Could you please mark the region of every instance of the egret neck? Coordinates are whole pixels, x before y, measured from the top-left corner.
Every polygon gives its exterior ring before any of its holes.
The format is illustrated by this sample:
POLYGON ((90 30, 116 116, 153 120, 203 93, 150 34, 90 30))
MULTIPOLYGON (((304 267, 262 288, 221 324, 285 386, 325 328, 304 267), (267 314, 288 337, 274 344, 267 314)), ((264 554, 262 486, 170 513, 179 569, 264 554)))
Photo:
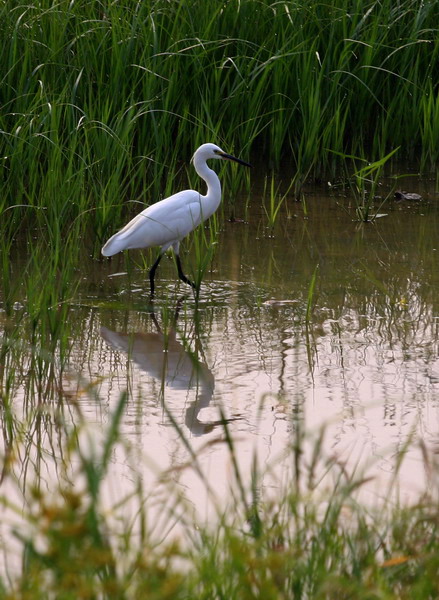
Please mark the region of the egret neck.
POLYGON ((221 184, 216 172, 209 167, 206 162, 204 157, 196 153, 194 154, 193 161, 194 167, 197 173, 205 182, 207 186, 207 192, 204 196, 200 194, 200 201, 202 209, 202 216, 203 220, 208 219, 217 209, 221 201, 221 184))

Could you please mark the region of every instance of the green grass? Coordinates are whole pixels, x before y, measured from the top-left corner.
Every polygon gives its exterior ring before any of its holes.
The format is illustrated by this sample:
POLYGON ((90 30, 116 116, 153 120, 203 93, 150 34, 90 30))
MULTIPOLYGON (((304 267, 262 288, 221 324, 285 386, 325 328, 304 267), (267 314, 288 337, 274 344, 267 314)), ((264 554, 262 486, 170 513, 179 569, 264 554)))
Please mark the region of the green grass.
POLYGON ((273 230, 281 208, 284 203, 285 203, 291 188, 293 185, 293 179, 288 189, 284 192, 280 192, 280 183, 276 184, 276 179, 274 173, 272 173, 270 183, 268 186, 268 178, 264 177, 264 186, 262 194, 262 206, 267 219, 267 224, 269 229, 273 230))
POLYGON ((393 197, 394 189, 390 190, 385 198, 381 198, 377 195, 382 174, 386 164, 390 159, 398 150, 398 148, 393 150, 387 155, 380 159, 371 163, 365 159, 359 159, 358 157, 342 155, 342 158, 350 162, 346 169, 346 179, 349 183, 352 196, 356 205, 356 215, 359 221, 366 223, 374 221, 379 215, 379 210, 390 197, 393 197), (354 172, 350 177, 348 171, 349 169, 353 163, 354 172), (358 167, 358 162, 363 163, 364 166, 358 167))
MULTIPOLYGON (((162 0, 107 2, 42 2, 31 4, 10 0, 0 6, 0 18, 3 43, 0 52, 2 103, 0 130, 2 172, 1 229, 13 218, 26 226, 45 217, 64 232, 75 218, 92 225, 97 247, 132 211, 131 199, 149 203, 173 191, 185 178, 185 168, 197 144, 208 140, 220 143, 225 149, 275 169, 287 163, 286 176, 293 180, 297 193, 309 175, 320 176, 338 167, 333 151, 367 157, 372 163, 400 145, 398 159, 407 158, 427 167, 437 161, 439 35, 437 25, 438 1, 360 2, 346 0, 307 4, 292 1, 263 3, 255 0, 238 0, 175 3, 162 0)), ((231 181, 247 182, 246 174, 236 172, 231 181)))
MULTIPOLYGON (((280 484, 274 501, 264 488, 262 470, 255 457, 250 483, 233 460, 232 507, 219 507, 214 526, 184 521, 185 544, 167 542, 157 546, 148 529, 148 501, 139 473, 135 495, 140 534, 124 514, 131 497, 109 510, 104 508, 102 487, 113 448, 125 443, 118 430, 126 398, 122 397, 108 427, 101 452, 86 452, 79 442, 86 423, 77 401, 63 390, 63 370, 71 348, 69 315, 84 260, 92 264, 104 240, 142 206, 185 186, 200 186, 188 161, 197 145, 209 140, 254 163, 256 175, 281 172, 286 186, 299 194, 307 178, 343 172, 343 156, 362 156, 376 171, 354 169, 362 216, 370 217, 365 177, 376 187, 383 162, 397 146, 399 158, 413 161, 428 170, 438 162, 439 111, 437 66, 439 61, 438 1, 365 2, 345 1, 312 4, 247 0, 169 2, 164 0, 105 2, 68 1, 27 3, 11 0, 0 4, 1 153, 0 238, 1 310, 0 385, 3 414, 3 477, 11 481, 18 457, 24 474, 42 465, 41 440, 47 435, 60 453, 58 484, 48 492, 41 486, 24 486, 19 503, 1 495, 2 504, 22 516, 27 526, 20 534, 21 574, 1 577, 0 598, 285 598, 425 599, 438 597, 438 506, 426 496, 416 506, 364 506, 356 500, 364 476, 350 476, 320 452, 319 440, 311 463, 302 462, 303 439, 298 435, 290 450, 292 473, 287 483, 280 484), (334 471, 335 483, 324 493, 312 483, 321 464, 334 471), (18 389, 24 405, 19 415, 15 400, 18 389), (69 411, 75 412, 76 427, 70 426, 69 411)), ((201 228, 191 240, 195 266, 188 263, 189 273, 199 285, 209 265, 221 217, 220 211, 208 234, 201 228)), ((224 199, 222 218, 235 216, 235 200, 250 189, 250 173, 229 167, 222 172, 224 199)), ((290 198, 277 192, 273 178, 265 208, 267 220, 272 228, 290 198)), ((171 490, 163 521, 185 511, 180 497, 171 490)), ((311 276, 305 319, 310 322, 315 301, 316 270, 311 276)), ((232 459, 238 458, 227 425, 223 431, 232 459)), ((91 393, 94 384, 85 382, 81 391, 91 393)), ((190 443, 179 428, 182 443, 189 449, 190 443)))
MULTIPOLYGON (((44 599, 97 598, 213 599, 280 598, 299 600, 312 598, 399 599, 436 598, 439 591, 437 575, 439 514, 433 491, 411 507, 399 504, 396 483, 390 484, 385 500, 372 505, 358 501, 361 490, 370 483, 366 473, 348 473, 345 466, 323 454, 324 430, 315 438, 311 454, 303 452, 307 440, 299 427, 288 451, 290 476, 269 487, 264 486, 264 472, 254 455, 250 482, 240 470, 237 452, 228 429, 224 424, 223 434, 233 464, 229 505, 220 507, 212 524, 192 521, 184 501, 165 479, 161 482, 167 502, 161 505, 160 520, 172 522, 178 519, 182 532, 178 540, 158 542, 154 537, 154 513, 161 492, 144 490, 140 474, 133 484, 134 490, 112 507, 105 506, 104 480, 114 448, 124 446, 128 462, 133 459, 119 432, 120 420, 126 405, 126 396, 122 396, 107 425, 101 445, 86 444, 87 426, 78 404, 75 409, 77 425, 73 428, 63 421, 61 408, 57 417, 62 426, 62 460, 58 467, 58 483, 49 490, 28 485, 22 500, 16 504, 3 495, 0 499, 6 509, 21 515, 25 525, 15 529, 22 551, 22 574, 0 581, 1 598, 44 599), (323 473, 331 473, 330 482, 324 485, 319 482, 323 473), (137 525, 129 517, 134 513, 137 525)), ((27 454, 24 435, 15 439, 9 451, 21 457, 27 454)), ((203 481, 203 472, 198 466, 199 456, 192 452, 191 466, 203 481)), ((404 459, 405 447, 396 461, 396 474, 404 459)), ((191 451, 190 443, 178 427, 182 443, 191 451)), ((424 447, 426 467, 431 468, 430 459, 424 447)))

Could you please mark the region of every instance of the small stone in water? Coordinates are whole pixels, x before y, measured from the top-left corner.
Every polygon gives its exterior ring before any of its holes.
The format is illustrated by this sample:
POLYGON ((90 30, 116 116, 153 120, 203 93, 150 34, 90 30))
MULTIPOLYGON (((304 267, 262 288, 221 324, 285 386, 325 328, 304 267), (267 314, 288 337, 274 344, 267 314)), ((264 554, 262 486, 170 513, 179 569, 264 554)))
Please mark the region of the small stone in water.
POLYGON ((395 197, 397 200, 418 201, 422 200, 422 196, 416 193, 408 193, 404 191, 395 191, 395 197))

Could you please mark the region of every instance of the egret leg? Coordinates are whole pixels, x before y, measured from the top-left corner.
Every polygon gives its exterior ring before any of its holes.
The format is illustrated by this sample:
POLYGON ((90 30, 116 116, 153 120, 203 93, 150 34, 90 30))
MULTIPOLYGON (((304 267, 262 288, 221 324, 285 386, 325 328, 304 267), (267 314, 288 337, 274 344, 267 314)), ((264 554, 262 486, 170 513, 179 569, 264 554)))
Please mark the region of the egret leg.
POLYGON ((160 253, 157 259, 152 266, 149 272, 150 286, 151 291, 150 293, 151 297, 154 296, 155 285, 154 284, 154 279, 156 270, 162 258, 163 254, 161 253, 160 253))
POLYGON ((179 278, 184 282, 189 285, 193 287, 192 288, 196 289, 196 285, 190 280, 189 280, 183 272, 181 263, 180 258, 178 254, 175 255, 178 273, 179 278))

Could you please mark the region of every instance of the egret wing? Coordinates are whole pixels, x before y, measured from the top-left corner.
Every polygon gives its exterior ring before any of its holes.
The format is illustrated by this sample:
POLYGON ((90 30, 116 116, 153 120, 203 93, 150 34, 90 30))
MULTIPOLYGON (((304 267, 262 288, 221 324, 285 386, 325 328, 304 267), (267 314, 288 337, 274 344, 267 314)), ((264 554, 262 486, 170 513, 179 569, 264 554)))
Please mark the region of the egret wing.
POLYGON ((111 256, 123 250, 156 246, 161 246, 165 249, 174 242, 182 239, 202 222, 201 195, 193 190, 185 190, 150 206, 135 217, 122 229, 110 238, 103 248, 102 253, 106 256, 111 256))

